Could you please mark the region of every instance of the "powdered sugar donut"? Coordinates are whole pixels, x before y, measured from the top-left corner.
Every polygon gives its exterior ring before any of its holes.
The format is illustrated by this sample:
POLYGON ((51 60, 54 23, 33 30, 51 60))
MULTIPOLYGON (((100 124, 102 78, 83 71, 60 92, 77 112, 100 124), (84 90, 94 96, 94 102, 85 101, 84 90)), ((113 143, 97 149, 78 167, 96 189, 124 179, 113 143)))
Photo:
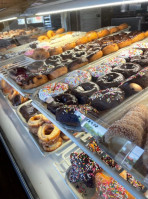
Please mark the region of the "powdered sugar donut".
POLYGON ((73 87, 77 86, 82 83, 87 82, 91 80, 91 76, 89 72, 80 70, 76 70, 68 74, 66 78, 65 79, 65 83, 69 84, 69 86, 73 87))
POLYGON ((118 57, 122 58, 126 58, 124 59, 129 58, 142 55, 143 53, 143 51, 142 50, 134 49, 127 49, 129 50, 125 50, 121 52, 118 56, 118 57))
POLYGON ((110 66, 102 65, 98 65, 100 66, 96 66, 88 68, 88 70, 92 76, 93 80, 96 81, 96 79, 107 74, 107 73, 111 72, 112 68, 110 66))
POLYGON ((120 64, 125 64, 126 62, 127 61, 123 58, 117 57, 113 57, 115 58, 109 58, 104 61, 101 65, 103 65, 107 67, 107 66, 110 67, 115 67, 119 65, 120 64))
POLYGON ((47 85, 41 89, 40 90, 38 94, 40 99, 41 100, 45 102, 47 102, 51 96, 52 97, 53 97, 59 94, 66 92, 68 89, 68 84, 62 83, 51 83, 47 85))
POLYGON ((133 48, 148 48, 148 43, 144 43, 140 42, 142 43, 137 43, 133 45, 133 48))

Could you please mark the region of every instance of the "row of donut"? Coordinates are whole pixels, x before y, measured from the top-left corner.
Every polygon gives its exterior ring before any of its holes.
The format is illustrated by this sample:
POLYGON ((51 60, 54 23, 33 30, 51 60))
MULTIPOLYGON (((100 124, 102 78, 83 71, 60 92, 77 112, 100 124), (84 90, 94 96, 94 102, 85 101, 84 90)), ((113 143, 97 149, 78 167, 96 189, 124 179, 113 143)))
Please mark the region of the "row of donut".
MULTIPOLYGON (((77 40, 75 45, 79 45, 80 43, 78 42, 83 42, 83 44, 98 38, 101 38, 110 34, 113 34, 114 33, 122 30, 128 28, 128 24, 125 23, 123 24, 118 25, 120 26, 112 27, 108 29, 105 28, 99 31, 90 31, 85 34, 87 35, 83 35, 85 36, 77 40)), ((55 32, 51 30, 50 30, 45 34, 38 37, 38 40, 41 41, 49 41, 49 39, 57 34, 61 34, 58 36, 62 37, 60 36, 66 35, 61 33, 64 33, 65 31, 65 29, 63 28, 61 28, 59 29, 55 32)), ((67 32, 66 34, 72 34, 72 32, 67 32)))
MULTIPOLYGON (((134 197, 129 193, 111 177, 105 172, 103 171, 101 167, 92 160, 88 155, 83 152, 79 153, 73 152, 70 155, 70 159, 71 165, 67 176, 70 183, 74 186, 78 193, 80 193, 84 196, 88 197, 92 199, 96 199, 101 198, 105 199, 114 198, 123 199, 128 198, 133 199, 134 197), (93 188, 94 186, 95 190, 92 194, 93 196, 90 197, 90 189, 87 188, 93 188)), ((135 187, 135 188, 139 190, 143 190, 144 186, 131 175, 124 170, 125 171, 122 171, 120 166, 112 159, 100 149, 97 145, 95 140, 92 140, 88 145, 89 149, 93 151, 102 156, 101 158, 105 163, 119 172, 121 177, 122 177, 135 187)))
MULTIPOLYGON (((102 168, 93 161, 89 156, 84 153, 77 153, 75 152, 70 155, 70 159, 71 165, 70 169, 68 172, 68 179, 75 188, 82 196, 86 196, 90 195, 89 188, 93 190, 92 194, 92 199, 96 199, 101 196, 102 197, 107 197, 122 198, 127 198, 134 199, 134 197, 129 193, 111 177, 106 173, 104 172, 102 168), (102 195, 102 190, 103 192, 103 196, 102 195), (119 192, 120 189, 120 194, 119 192)), ((66 136, 46 118, 41 114, 29 103, 27 104, 25 103, 19 110, 21 117, 23 117, 28 124, 29 129, 38 140, 39 143, 43 150, 47 152, 51 152, 55 150, 62 145, 63 141, 64 142, 70 139, 66 136)), ((88 145, 89 149, 102 155, 101 159, 108 165, 113 168, 119 171, 121 168, 119 165, 99 148, 94 140, 91 140, 88 145)), ((144 186, 131 175, 124 170, 120 175, 131 184, 139 190, 143 190, 144 186)))
MULTIPOLYGON (((22 87, 24 89, 29 89, 37 87, 47 82, 65 74, 69 71, 71 71, 79 68, 85 65, 102 57, 103 53, 106 54, 116 51, 119 49, 116 43, 113 42, 117 41, 124 42, 119 39, 122 35, 124 39, 128 40, 129 34, 123 33, 119 35, 112 36, 112 38, 107 38, 107 37, 99 41, 99 40, 94 41, 84 45, 80 45, 76 47, 72 50, 69 50, 64 52, 60 55, 56 55, 46 58, 50 55, 49 54, 46 50, 42 49, 37 49, 37 54, 33 54, 37 57, 38 56, 43 59, 48 58, 44 61, 46 62, 35 62, 31 64, 26 68, 24 67, 20 68, 15 68, 9 71, 9 74, 12 79, 16 81, 16 83, 22 87), (115 40, 112 39, 114 38, 115 40)), ((143 35, 145 33, 137 33, 132 35, 133 39, 137 41, 139 37, 140 38, 144 38, 139 35, 143 35)))
MULTIPOLYGON (((70 139, 65 135, 53 124, 43 115, 36 109, 32 106, 29 100, 29 98, 21 96, 18 91, 17 91, 13 88, 6 82, 2 78, 1 83, 1 89, 3 93, 8 99, 14 108, 18 108, 20 104, 21 106, 19 109, 19 115, 21 118, 23 122, 27 124, 29 130, 37 140, 38 144, 44 151, 49 152, 55 151, 57 149, 63 144, 70 139)), ((75 136, 78 133, 74 133, 75 136)))

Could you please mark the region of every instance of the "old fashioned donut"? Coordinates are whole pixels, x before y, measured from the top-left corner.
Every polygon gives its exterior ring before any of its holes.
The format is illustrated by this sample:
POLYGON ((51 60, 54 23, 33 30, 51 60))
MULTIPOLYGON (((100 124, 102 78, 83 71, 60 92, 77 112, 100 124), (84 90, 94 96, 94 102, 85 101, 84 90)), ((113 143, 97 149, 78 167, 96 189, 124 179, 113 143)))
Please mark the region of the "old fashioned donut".
POLYGON ((77 39, 76 44, 77 45, 79 45, 84 44, 88 42, 88 38, 86 36, 82 36, 84 37, 77 39))
POLYGON ((40 75, 33 77, 33 79, 32 80, 28 82, 24 82, 23 86, 21 87, 24 89, 29 89, 37 87, 44 84, 45 83, 49 81, 46 75, 40 75))
POLYGON ((120 88, 112 87, 113 88, 109 88, 105 90, 100 90, 94 93, 89 99, 91 106, 92 106, 98 110, 101 111, 106 110, 112 108, 113 108, 123 102, 124 98, 124 90, 123 92, 120 88))
POLYGON ((42 60, 46 59, 50 56, 49 52, 42 48, 39 48, 35 49, 32 55, 32 58, 36 60, 42 60))
POLYGON ((38 130, 39 126, 40 126, 45 122, 43 118, 43 115, 42 114, 38 114, 33 116, 28 120, 28 125, 30 132, 36 135, 37 135, 38 130))
POLYGON ((78 86, 77 87, 72 89, 72 93, 77 97, 80 104, 87 104, 88 100, 89 97, 95 92, 99 90, 99 87, 96 83, 92 82, 87 82, 83 83, 78 86))
POLYGON ((103 53, 103 55, 107 55, 114 52, 118 51, 119 49, 118 45, 115 43, 108 45, 102 49, 103 53))
POLYGON ((63 52, 64 51, 70 50, 76 47, 76 42, 72 42, 67 44, 66 44, 61 48, 63 48, 63 52))
POLYGON ((91 32, 87 32, 86 35, 88 42, 92 41, 98 38, 98 35, 96 31, 89 31, 91 32))
POLYGON ((39 141, 41 144, 44 150, 44 151, 49 152, 51 152, 55 150, 61 146, 62 144, 62 139, 60 136, 57 141, 58 142, 52 143, 54 144, 49 144, 43 143, 43 142, 39 140, 39 141))
POLYGON ((39 127, 38 132, 38 136, 40 140, 49 144, 53 144, 55 141, 56 140, 59 138, 60 134, 60 129, 58 129, 55 125, 46 123, 44 124, 43 125, 39 127))
POLYGON ((97 79, 96 83, 102 88, 100 89, 107 89, 105 88, 115 87, 119 86, 120 83, 124 81, 125 78, 124 77, 121 73, 113 72, 109 72, 111 73, 108 73, 105 75, 97 79))
POLYGON ((2 91, 4 94, 8 94, 11 93, 11 92, 13 88, 14 87, 11 87, 3 78, 0 83, 2 91))
POLYGON ((55 35, 55 33, 51 30, 50 29, 47 33, 47 36, 49 39, 55 35))
POLYGON ((38 41, 42 41, 40 42, 44 41, 48 41, 49 38, 47 36, 43 35, 42 35, 38 37, 38 41))
POLYGON ((44 101, 45 103, 48 99, 49 98, 50 98, 65 92, 67 91, 69 87, 68 84, 64 83, 51 83, 47 85, 41 89, 40 88, 39 95, 40 100, 44 101))
POLYGON ((122 25, 121 23, 118 27, 120 31, 121 30, 128 28, 128 24, 124 23, 122 25))
POLYGON ((133 75, 137 73, 137 72, 141 70, 141 68, 139 64, 133 63, 127 62, 129 63, 123 64, 121 64, 115 67, 114 67, 112 71, 115 72, 123 74, 125 78, 129 78, 128 77, 133 75))
POLYGON ((63 52, 63 48, 61 47, 56 47, 49 49, 49 52, 51 56, 61 54, 63 52))
POLYGON ((66 31, 65 30, 64 28, 60 28, 54 33, 59 34, 60 34, 66 31))
POLYGON ((98 34, 98 38, 104 37, 110 34, 110 33, 108 29, 104 29, 100 31, 96 34, 98 34))
POLYGON ((110 34, 112 34, 119 31, 120 29, 118 27, 114 27, 109 29, 110 34))

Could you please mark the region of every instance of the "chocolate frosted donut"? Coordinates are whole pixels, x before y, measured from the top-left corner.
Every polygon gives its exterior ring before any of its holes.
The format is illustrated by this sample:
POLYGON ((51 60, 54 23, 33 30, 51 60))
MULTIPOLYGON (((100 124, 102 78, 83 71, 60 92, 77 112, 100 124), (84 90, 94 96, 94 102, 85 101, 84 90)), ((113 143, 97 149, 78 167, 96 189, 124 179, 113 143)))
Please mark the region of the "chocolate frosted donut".
POLYGON ((127 64, 122 64, 115 67, 114 67, 112 71, 115 72, 123 74, 125 78, 129 78, 128 77, 133 75, 137 73, 139 71, 140 71, 141 68, 139 64, 131 63, 125 63, 127 64))
POLYGON ((124 77, 121 73, 120 73, 113 72, 109 73, 97 79, 96 83, 102 88, 100 89, 104 89, 112 87, 116 87, 123 81, 124 81, 125 78, 124 77))
POLYGON ((47 109, 51 111, 51 112, 55 114, 57 108, 61 107, 59 106, 68 105, 73 105, 78 103, 78 101, 76 97, 75 96, 68 93, 64 93, 62 94, 61 94, 53 98, 53 101, 47 105, 47 109))
POLYGON ((72 50, 68 50, 66 51, 61 54, 61 58, 64 60, 68 59, 72 59, 74 51, 72 50))
POLYGON ((124 90, 123 92, 120 88, 112 87, 113 88, 109 88, 105 90, 101 90, 94 93, 89 99, 90 105, 97 109, 97 110, 101 110, 100 111, 112 108, 118 105, 122 102, 123 102, 124 98, 124 90))
POLYGON ((88 98, 89 97, 95 92, 99 90, 99 86, 96 84, 92 82, 86 82, 84 83, 83 83, 78 86, 72 90, 72 93, 77 97, 80 104, 87 104, 88 98))
POLYGON ((28 122, 28 121, 31 117, 37 113, 38 113, 38 110, 31 105, 32 104, 28 104, 26 105, 25 105, 20 108, 20 112, 23 117, 25 118, 26 122, 28 122))
POLYGON ((131 58, 131 60, 130 61, 138 64, 142 67, 147 67, 148 65, 148 55, 142 55, 137 57, 131 58))
POLYGON ((63 124, 69 125, 72 126, 80 126, 80 122, 78 117, 75 113, 75 111, 78 111, 85 115, 90 114, 92 115, 90 116, 94 116, 98 118, 99 112, 97 110, 90 106, 86 105, 66 105, 61 107, 57 109, 56 110, 56 120, 62 123, 63 124))

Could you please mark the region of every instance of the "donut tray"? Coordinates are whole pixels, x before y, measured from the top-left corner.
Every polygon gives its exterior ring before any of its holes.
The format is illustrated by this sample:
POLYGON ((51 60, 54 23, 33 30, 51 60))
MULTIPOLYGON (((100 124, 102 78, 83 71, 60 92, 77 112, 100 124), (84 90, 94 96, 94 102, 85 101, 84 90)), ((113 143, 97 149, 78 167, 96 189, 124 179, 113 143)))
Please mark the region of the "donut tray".
MULTIPOLYGON (((88 199, 92 197, 95 193, 95 188, 90 188, 86 187, 83 183, 80 182, 76 183, 71 183, 69 180, 69 171, 71 167, 70 159, 70 155, 72 152, 76 152, 79 153, 83 151, 74 144, 70 145, 67 149, 63 151, 59 157, 59 161, 54 162, 54 165, 57 170, 57 171, 60 175, 68 187, 75 197, 76 198, 84 199, 88 199)), ((86 146, 87 148, 87 145, 90 141, 90 139, 88 135, 87 135, 83 137, 82 138, 82 139, 86 146)), ((112 168, 112 171, 113 169, 118 176, 123 170, 121 166, 117 171, 115 168, 112 168)), ((104 151, 102 154, 99 154, 97 153, 98 158, 100 158, 106 154, 104 151)), ((141 192, 141 194, 145 193, 146 189, 143 189, 141 192)), ((129 182, 126 181, 126 182, 129 186, 129 182)), ((136 188, 132 187, 133 188, 134 188, 136 192, 136 188)), ((144 198, 143 196, 142 198, 144 198)))
MULTIPOLYGON (((21 122, 25 127, 27 132, 38 149, 43 156, 46 156, 50 154, 58 154, 59 152, 60 151, 65 148, 69 145, 70 145, 72 141, 71 140, 65 141, 63 139, 63 144, 57 149, 51 152, 48 152, 44 151, 38 140, 37 136, 34 135, 30 132, 27 124, 19 111, 20 108, 25 105, 31 103, 31 99, 30 101, 28 101, 24 103, 15 109, 16 113, 18 117, 21 122)), ((78 132, 78 134, 74 137, 79 138, 83 137, 85 133, 83 132, 78 132)), ((70 131, 71 134, 75 133, 73 132, 75 131, 70 131)))

